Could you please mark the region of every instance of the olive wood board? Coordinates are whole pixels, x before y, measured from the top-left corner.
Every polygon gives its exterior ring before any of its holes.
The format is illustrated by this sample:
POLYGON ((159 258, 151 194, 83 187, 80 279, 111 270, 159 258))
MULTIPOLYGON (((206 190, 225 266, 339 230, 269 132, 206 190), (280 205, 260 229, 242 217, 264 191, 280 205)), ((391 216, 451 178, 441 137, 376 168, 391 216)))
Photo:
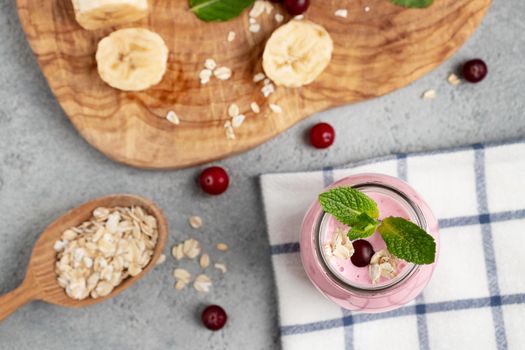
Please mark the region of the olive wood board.
POLYGON ((428 9, 407 9, 393 5, 387 0, 313 0, 305 18, 325 27, 334 39, 334 53, 330 65, 314 83, 301 88, 279 88, 267 99, 260 93, 263 82, 253 83, 253 75, 262 71, 261 58, 267 38, 279 24, 273 16, 279 11, 288 20, 284 9, 277 4, 270 15, 262 14, 257 20, 263 29, 257 33, 249 32, 249 10, 232 21, 205 23, 190 12, 187 0, 152 0, 150 17, 121 27, 146 27, 160 34, 170 49, 168 69, 161 83, 143 92, 124 92, 109 87, 98 77, 95 56, 98 41, 119 27, 94 31, 83 30, 75 21, 71 0, 17 0, 19 17, 31 47, 54 95, 78 131, 88 142, 113 160, 137 167, 159 169, 186 167, 219 159, 248 150, 272 138, 313 113, 333 107, 377 97, 407 85, 427 73, 451 56, 467 39, 479 24, 490 6, 491 0, 436 0, 428 9), (207 58, 214 58, 220 66, 228 66, 233 72, 231 79, 224 81, 213 79, 207 85, 201 85, 198 76, 207 58), (228 118, 227 108, 235 102, 246 116, 245 122, 235 130, 236 139, 227 139, 224 126, 228 118), (172 124, 165 117, 169 111, 173 111, 182 119, 179 125, 172 124), (282 114, 272 113, 268 103, 275 103, 284 109, 282 114), (347 18, 335 17, 335 11, 341 8, 349 9, 347 18), (251 112, 249 105, 254 101, 262 108, 259 114, 251 112), (235 41, 228 42, 227 37, 230 30, 236 33, 235 41))

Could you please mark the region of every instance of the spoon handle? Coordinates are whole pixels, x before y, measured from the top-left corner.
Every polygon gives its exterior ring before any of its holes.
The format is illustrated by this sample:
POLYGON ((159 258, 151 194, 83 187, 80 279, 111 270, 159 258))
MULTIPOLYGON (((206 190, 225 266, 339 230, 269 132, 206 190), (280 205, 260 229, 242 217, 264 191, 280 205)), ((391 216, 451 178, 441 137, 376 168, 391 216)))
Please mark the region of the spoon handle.
POLYGON ((36 299, 38 295, 38 289, 34 281, 30 276, 26 276, 26 278, 20 286, 10 292, 0 296, 0 321, 2 321, 10 315, 19 308, 29 302, 36 299))

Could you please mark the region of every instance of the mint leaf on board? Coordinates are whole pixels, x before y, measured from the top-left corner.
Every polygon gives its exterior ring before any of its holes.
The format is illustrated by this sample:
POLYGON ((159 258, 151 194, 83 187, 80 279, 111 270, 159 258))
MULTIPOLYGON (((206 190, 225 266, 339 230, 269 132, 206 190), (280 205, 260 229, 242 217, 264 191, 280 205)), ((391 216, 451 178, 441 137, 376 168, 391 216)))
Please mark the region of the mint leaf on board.
POLYGON ((386 244, 388 251, 393 255, 403 260, 417 264, 430 264, 435 261, 436 245, 433 237, 415 224, 405 219, 397 217, 388 217, 381 222, 378 230, 386 244))
POLYGON ((198 18, 204 21, 225 21, 231 19, 240 15, 244 10, 255 2, 255 0, 189 0, 190 6, 190 10, 196 14, 198 18))
POLYGON ((365 213, 362 213, 356 217, 354 222, 348 234, 349 239, 353 241, 354 240, 365 238, 371 236, 376 230, 379 224, 379 220, 372 218, 365 213))
POLYGON ((433 0, 390 0, 392 3, 403 7, 410 8, 425 8, 430 6, 433 2, 433 0))
POLYGON ((379 211, 376 203, 370 198, 363 193, 351 187, 337 187, 321 194, 319 197, 320 204, 324 211, 332 215, 340 222, 349 226, 353 226, 356 222, 358 216, 364 213, 373 219, 379 218, 379 211))

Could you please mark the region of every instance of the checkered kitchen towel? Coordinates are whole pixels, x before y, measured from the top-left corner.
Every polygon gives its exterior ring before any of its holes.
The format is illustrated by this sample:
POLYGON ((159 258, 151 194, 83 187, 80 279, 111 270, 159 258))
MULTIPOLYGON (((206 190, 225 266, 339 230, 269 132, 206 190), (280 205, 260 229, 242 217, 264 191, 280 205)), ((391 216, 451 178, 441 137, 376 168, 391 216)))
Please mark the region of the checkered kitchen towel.
POLYGON ((400 155, 348 166, 340 169, 327 169, 317 172, 262 175, 261 181, 278 296, 283 350, 404 349, 525 349, 525 140, 504 144, 476 145, 472 147, 439 152, 400 155), (417 300, 397 310, 379 314, 356 313, 343 310, 323 297, 311 284, 303 270, 300 260, 298 238, 303 217, 309 205, 327 185, 349 175, 364 172, 375 172, 396 176, 406 180, 424 197, 439 219, 441 238, 440 257, 432 280, 417 300))

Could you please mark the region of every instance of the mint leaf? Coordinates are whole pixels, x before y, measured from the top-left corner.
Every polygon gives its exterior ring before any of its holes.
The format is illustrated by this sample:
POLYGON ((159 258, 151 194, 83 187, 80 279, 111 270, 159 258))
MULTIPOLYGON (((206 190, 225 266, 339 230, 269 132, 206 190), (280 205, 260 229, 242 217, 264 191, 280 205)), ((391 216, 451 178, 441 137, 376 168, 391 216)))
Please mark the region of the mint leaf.
POLYGON ((391 254, 403 260, 417 264, 430 264, 435 261, 436 245, 433 237, 415 224, 405 219, 397 217, 389 217, 384 219, 378 229, 391 254))
POLYGON ((425 8, 430 6, 433 2, 433 0, 389 0, 393 3, 400 6, 410 8, 425 8))
POLYGON ((373 200, 361 192, 351 187, 338 187, 321 194, 319 197, 320 204, 324 211, 332 215, 340 222, 349 226, 353 226, 356 222, 358 216, 364 213, 373 219, 379 218, 379 211, 377 205, 373 200))
POLYGON ((350 240, 355 240, 365 238, 371 236, 375 232, 378 225, 379 225, 379 220, 372 218, 365 213, 363 213, 356 217, 352 226, 349 232, 348 231, 348 236, 350 240))
POLYGON ((205 21, 225 21, 233 18, 239 16, 242 12, 244 10, 255 2, 255 0, 189 0, 190 10, 196 14, 201 19, 205 21))

